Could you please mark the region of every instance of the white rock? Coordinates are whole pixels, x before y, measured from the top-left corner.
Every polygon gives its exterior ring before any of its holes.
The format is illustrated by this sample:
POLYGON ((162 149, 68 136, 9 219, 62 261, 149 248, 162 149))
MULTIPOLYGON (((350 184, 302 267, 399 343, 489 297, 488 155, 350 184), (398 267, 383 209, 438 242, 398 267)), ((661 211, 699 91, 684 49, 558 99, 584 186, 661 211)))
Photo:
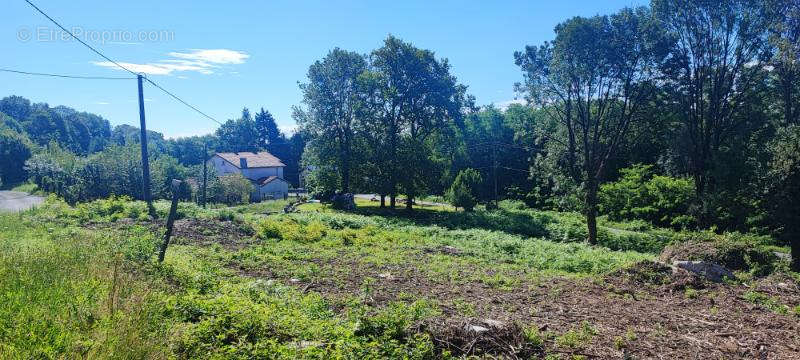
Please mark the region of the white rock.
POLYGON ((487 328, 482 326, 474 325, 469 325, 468 328, 469 331, 474 332, 479 334, 482 333, 487 332, 490 330, 487 328))

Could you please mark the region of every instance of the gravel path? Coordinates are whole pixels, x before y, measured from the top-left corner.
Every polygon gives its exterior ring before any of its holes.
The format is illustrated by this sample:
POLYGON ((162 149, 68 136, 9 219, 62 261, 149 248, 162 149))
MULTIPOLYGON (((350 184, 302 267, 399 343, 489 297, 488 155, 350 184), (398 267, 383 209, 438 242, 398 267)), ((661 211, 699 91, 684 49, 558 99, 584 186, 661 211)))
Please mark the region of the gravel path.
POLYGON ((43 197, 28 194, 23 192, 11 191, 0 191, 0 211, 11 211, 13 212, 27 210, 45 201, 43 197))

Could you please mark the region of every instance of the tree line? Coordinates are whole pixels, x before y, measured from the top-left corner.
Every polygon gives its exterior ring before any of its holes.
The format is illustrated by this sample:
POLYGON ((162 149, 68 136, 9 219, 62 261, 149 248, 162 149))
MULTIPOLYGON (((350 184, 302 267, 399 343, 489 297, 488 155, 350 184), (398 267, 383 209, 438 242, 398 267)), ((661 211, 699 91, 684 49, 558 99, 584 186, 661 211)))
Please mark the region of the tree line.
POLYGON ((313 166, 310 187, 321 195, 339 192, 367 192, 390 198, 392 208, 399 193, 407 196, 407 209, 419 195, 450 193, 461 199, 472 197, 489 205, 498 197, 523 200, 531 206, 584 212, 588 228, 588 242, 596 242, 598 215, 624 219, 643 219, 662 226, 712 228, 722 231, 770 232, 789 242, 800 237, 798 137, 800 133, 800 4, 790 0, 653 0, 648 7, 626 8, 609 15, 570 18, 555 26, 553 39, 542 44, 525 46, 512 57, 524 80, 514 85, 521 103, 502 110, 491 106, 476 107, 473 98, 451 73, 448 61, 393 36, 367 55, 336 48, 310 66, 306 82, 301 85, 304 103, 293 112, 301 131, 309 136, 303 163, 313 166), (474 184, 468 192, 453 188, 474 184), (454 184, 458 173, 467 172, 454 184))
MULTIPOLYGON (((18 96, 9 96, 0 100, 0 185, 12 186, 25 181, 32 181, 45 191, 56 193, 71 203, 116 195, 126 195, 136 199, 142 199, 141 156, 139 149, 140 128, 123 124, 112 127, 109 121, 95 114, 80 112, 65 106, 52 107, 44 103, 31 103, 28 99, 18 96)), ((253 118, 245 107, 240 118, 227 120, 214 134, 167 139, 160 133, 148 129, 148 148, 151 162, 152 191, 155 198, 170 198, 170 179, 188 180, 181 189, 181 199, 198 198, 198 187, 201 182, 203 161, 215 152, 244 151, 268 151, 279 157, 287 166, 285 170, 286 180, 297 186, 300 158, 306 143, 302 134, 287 136, 280 131, 273 116, 263 107, 253 118)), ((208 195, 211 201, 228 202, 242 202, 243 183, 240 179, 219 179, 211 168, 208 195)))

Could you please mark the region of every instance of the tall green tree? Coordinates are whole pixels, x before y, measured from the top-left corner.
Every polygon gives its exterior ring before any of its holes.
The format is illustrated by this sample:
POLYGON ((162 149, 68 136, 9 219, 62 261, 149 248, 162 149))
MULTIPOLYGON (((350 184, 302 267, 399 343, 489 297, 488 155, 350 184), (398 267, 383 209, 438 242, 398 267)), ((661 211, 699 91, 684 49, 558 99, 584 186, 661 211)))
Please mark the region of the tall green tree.
POLYGON ((666 54, 668 39, 664 37, 659 25, 646 8, 624 9, 612 16, 597 16, 589 18, 576 17, 556 26, 556 39, 539 47, 528 46, 525 51, 515 53, 516 62, 524 71, 525 85, 518 88, 527 94, 529 101, 549 111, 551 117, 557 120, 563 130, 551 135, 551 140, 561 144, 566 160, 567 173, 583 186, 585 198, 584 209, 587 221, 589 243, 595 243, 597 238, 597 198, 598 186, 610 159, 625 140, 632 123, 647 120, 642 115, 655 93, 654 82, 658 75, 658 69, 666 54))
POLYGON ((792 255, 792 270, 800 272, 800 200, 800 149, 800 126, 793 125, 780 130, 775 140, 771 142, 769 147, 772 154, 768 172, 765 174, 769 184, 768 196, 764 199, 771 217, 775 220, 774 226, 779 238, 790 244, 792 255))
POLYGON ((216 134, 219 140, 217 151, 225 152, 254 152, 259 150, 259 141, 255 123, 248 109, 244 107, 241 117, 235 120, 232 119, 227 121, 216 130, 216 134))
POLYGON ((670 87, 673 103, 676 108, 684 137, 688 139, 687 154, 690 172, 695 182, 696 193, 700 196, 706 193, 709 184, 713 184, 712 173, 720 148, 728 143, 736 130, 743 126, 750 117, 738 115, 758 93, 752 90, 765 81, 763 69, 768 44, 766 37, 767 17, 761 2, 754 0, 653 0, 651 5, 658 20, 677 41, 671 51, 670 60, 664 67, 666 84, 670 87))
POLYGON ((406 208, 411 209, 413 205, 413 199, 427 187, 432 179, 430 169, 433 159, 430 157, 434 135, 461 119, 463 108, 469 99, 466 95, 466 86, 459 84, 456 79, 450 72, 449 62, 445 59, 437 59, 432 51, 421 49, 390 35, 384 42, 384 46, 374 51, 371 56, 372 69, 377 75, 380 111, 376 113, 385 133, 387 155, 390 160, 392 172, 389 179, 391 206, 395 205, 394 197, 400 189, 407 197, 406 208))
POLYGON ((255 114, 255 127, 258 134, 259 146, 264 149, 266 149, 271 152, 278 146, 285 142, 285 136, 280 131, 274 118, 271 113, 263 108, 255 114))
POLYGON ((765 2, 768 7, 767 15, 773 20, 769 22, 769 36, 770 42, 773 47, 773 55, 769 62, 772 67, 772 77, 779 102, 782 107, 782 114, 783 126, 800 124, 800 2, 793 0, 770 0, 765 2))
POLYGON ((339 178, 340 190, 346 193, 351 191, 351 179, 354 157, 355 129, 359 120, 356 115, 359 99, 358 77, 367 69, 367 63, 363 55, 337 48, 329 52, 327 56, 311 65, 308 72, 308 82, 300 85, 306 110, 298 109, 295 118, 302 130, 311 137, 309 146, 313 147, 319 160, 336 169, 339 178))
POLYGON ((12 184, 26 180, 27 175, 24 166, 25 162, 32 156, 32 146, 26 136, 10 129, 0 126, 0 185, 5 184, 12 184))

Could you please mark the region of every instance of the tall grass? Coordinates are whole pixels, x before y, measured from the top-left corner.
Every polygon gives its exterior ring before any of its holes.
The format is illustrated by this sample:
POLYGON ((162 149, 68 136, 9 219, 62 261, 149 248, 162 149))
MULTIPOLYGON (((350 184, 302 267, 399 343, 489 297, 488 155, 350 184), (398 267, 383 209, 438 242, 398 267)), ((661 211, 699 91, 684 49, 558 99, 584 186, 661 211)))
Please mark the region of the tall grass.
POLYGON ((80 357, 101 358, 162 358, 165 351, 157 326, 148 326, 147 287, 124 269, 121 253, 113 251, 113 241, 102 236, 73 228, 46 227, 30 221, 19 215, 0 215, 0 322, 0 357, 12 359, 70 358, 80 357))

